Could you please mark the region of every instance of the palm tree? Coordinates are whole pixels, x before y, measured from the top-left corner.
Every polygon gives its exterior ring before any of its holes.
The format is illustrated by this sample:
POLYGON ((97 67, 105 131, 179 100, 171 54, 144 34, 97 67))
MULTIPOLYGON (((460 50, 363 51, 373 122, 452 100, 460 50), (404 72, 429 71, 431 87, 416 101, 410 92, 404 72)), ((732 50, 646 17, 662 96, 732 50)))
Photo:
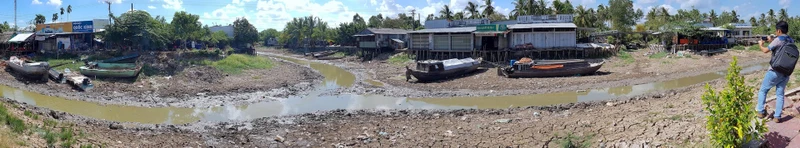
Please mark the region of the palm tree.
POLYGON ((65 10, 62 6, 62 8, 60 8, 60 14, 62 17, 65 12, 65 10))
POLYGON ((579 27, 590 27, 587 18, 589 15, 585 9, 582 5, 579 5, 576 10, 574 20, 575 24, 579 27))
POLYGON ((779 20, 788 21, 789 16, 788 15, 786 9, 784 8, 785 9, 781 9, 779 12, 779 20))
POLYGON ((513 2, 514 6, 515 6, 513 10, 509 13, 509 18, 514 19, 519 16, 524 15, 528 15, 529 12, 526 9, 527 5, 525 0, 515 0, 517 1, 513 2))
POLYGON ((770 9, 768 12, 768 17, 767 19, 769 24, 771 24, 777 22, 775 19, 776 19, 775 14, 773 10, 774 9, 770 9))
POLYGON ((472 19, 480 18, 480 13, 478 9, 479 6, 474 3, 470 1, 467 5, 465 9, 465 11, 469 13, 470 14, 469 18, 472 19))
POLYGON ((444 18, 448 20, 452 20, 452 17, 453 13, 451 9, 450 11, 450 7, 448 5, 444 5, 442 9, 439 13, 440 13, 440 17, 443 18, 444 18))
POLYGON ((44 15, 40 14, 36 14, 36 16, 34 20, 35 24, 44 24, 46 21, 46 17, 44 15))
POLYGON ((755 17, 751 17, 749 21, 751 25, 752 26, 756 26, 757 25, 757 21, 755 17))
POLYGON ((454 20, 462 20, 466 17, 464 17, 464 12, 457 12, 459 13, 455 13, 453 17, 454 20))
POLYGON ((483 13, 484 17, 488 17, 487 18, 495 13, 495 9, 492 5, 493 1, 491 0, 484 0, 486 4, 480 7, 484 8, 483 13))
POLYGON ((68 20, 71 20, 70 17, 69 13, 70 15, 72 11, 72 9, 71 5, 68 5, 67 10, 66 10, 68 14, 68 20))
POLYGON ((52 22, 56 22, 54 21, 58 20, 58 13, 54 13, 52 17, 52 22))

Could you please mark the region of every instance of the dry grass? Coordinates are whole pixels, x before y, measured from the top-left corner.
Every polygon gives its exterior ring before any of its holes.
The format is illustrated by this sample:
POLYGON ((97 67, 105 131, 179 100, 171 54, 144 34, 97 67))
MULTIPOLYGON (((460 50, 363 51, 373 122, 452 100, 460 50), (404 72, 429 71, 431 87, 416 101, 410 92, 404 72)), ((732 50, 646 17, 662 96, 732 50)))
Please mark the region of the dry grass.
POLYGON ((10 129, 6 127, 2 127, 1 129, 0 127, 0 148, 7 148, 20 147, 24 147, 25 146, 19 144, 21 144, 21 141, 17 141, 19 140, 15 138, 14 133, 12 133, 10 129))

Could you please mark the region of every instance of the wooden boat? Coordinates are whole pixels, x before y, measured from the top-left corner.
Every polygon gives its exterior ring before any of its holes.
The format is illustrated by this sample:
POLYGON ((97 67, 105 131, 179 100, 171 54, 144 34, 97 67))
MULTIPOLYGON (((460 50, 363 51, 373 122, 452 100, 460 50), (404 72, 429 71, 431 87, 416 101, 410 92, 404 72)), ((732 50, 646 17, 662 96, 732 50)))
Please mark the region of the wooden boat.
POLYGON ((50 67, 47 62, 33 62, 23 59, 21 59, 15 56, 12 56, 7 63, 7 68, 8 68, 14 72, 22 75, 23 76, 33 78, 41 78, 45 81, 48 77, 50 67))
POLYGON ((453 68, 445 68, 445 64, 441 61, 438 60, 420 61, 417 62, 417 69, 411 69, 407 67, 406 76, 408 81, 412 76, 419 82, 425 82, 441 80, 449 78, 459 76, 470 73, 476 70, 480 66, 481 59, 475 60, 468 58, 466 59, 449 59, 452 60, 466 60, 469 62, 465 62, 460 65, 453 68))
POLYGON ((141 67, 137 67, 132 69, 103 69, 94 67, 86 66, 81 66, 80 69, 80 73, 84 75, 90 76, 103 77, 124 78, 137 77, 141 69, 141 67))
POLYGON ((312 53, 308 54, 307 56, 309 55, 315 58, 319 58, 328 56, 336 53, 337 51, 330 50, 328 51, 324 51, 312 53))
POLYGON ((534 63, 523 64, 517 63, 511 66, 504 68, 500 68, 498 74, 501 74, 501 76, 510 77, 558 77, 567 76, 586 75, 593 74, 603 66, 604 61, 593 63, 583 60, 543 60, 539 61, 534 61, 534 63))

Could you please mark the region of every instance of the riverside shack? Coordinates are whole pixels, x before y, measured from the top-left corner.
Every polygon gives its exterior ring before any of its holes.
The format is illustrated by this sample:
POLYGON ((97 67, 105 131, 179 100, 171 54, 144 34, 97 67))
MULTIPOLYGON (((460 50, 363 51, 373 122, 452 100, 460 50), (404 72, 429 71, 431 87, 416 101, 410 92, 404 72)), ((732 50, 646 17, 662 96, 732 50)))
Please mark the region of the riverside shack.
POLYGON ((367 28, 354 35, 356 38, 358 43, 357 47, 361 50, 363 58, 366 58, 368 55, 371 59, 375 55, 381 52, 386 51, 391 51, 406 48, 408 40, 408 35, 409 30, 398 29, 382 28, 367 28))
MULTIPOLYGON (((425 22, 425 29, 409 32, 411 41, 409 50, 416 55, 416 60, 462 58, 469 57, 482 58, 486 61, 503 62, 520 57, 547 58, 570 58, 565 51, 580 51, 576 43, 576 25, 572 23, 572 14, 560 14, 559 15, 519 16, 517 20, 493 22, 487 19, 452 20, 431 20, 425 22), (550 56, 552 55, 563 55, 561 56, 550 56)), ((574 53, 573 58, 579 55, 574 53)))

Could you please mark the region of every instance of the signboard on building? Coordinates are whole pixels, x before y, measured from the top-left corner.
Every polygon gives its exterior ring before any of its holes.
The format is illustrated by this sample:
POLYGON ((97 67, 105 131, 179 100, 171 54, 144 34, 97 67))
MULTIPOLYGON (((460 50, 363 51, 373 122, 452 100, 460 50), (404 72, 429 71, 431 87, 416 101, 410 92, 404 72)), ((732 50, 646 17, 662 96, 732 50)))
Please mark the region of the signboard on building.
POLYGON ((89 33, 94 32, 94 30, 93 21, 79 21, 75 22, 72 22, 72 32, 82 32, 89 33))
POLYGON ((62 23, 42 24, 37 24, 36 27, 36 32, 39 33, 56 33, 73 32, 72 28, 73 26, 71 22, 64 22, 66 23, 62 23))
POLYGON ((63 49, 67 50, 71 49, 71 42, 70 38, 57 38, 57 44, 59 48, 57 49, 63 49))
POLYGON ((507 30, 507 26, 502 24, 487 24, 485 25, 480 25, 476 26, 476 32, 490 32, 505 31, 507 30))

